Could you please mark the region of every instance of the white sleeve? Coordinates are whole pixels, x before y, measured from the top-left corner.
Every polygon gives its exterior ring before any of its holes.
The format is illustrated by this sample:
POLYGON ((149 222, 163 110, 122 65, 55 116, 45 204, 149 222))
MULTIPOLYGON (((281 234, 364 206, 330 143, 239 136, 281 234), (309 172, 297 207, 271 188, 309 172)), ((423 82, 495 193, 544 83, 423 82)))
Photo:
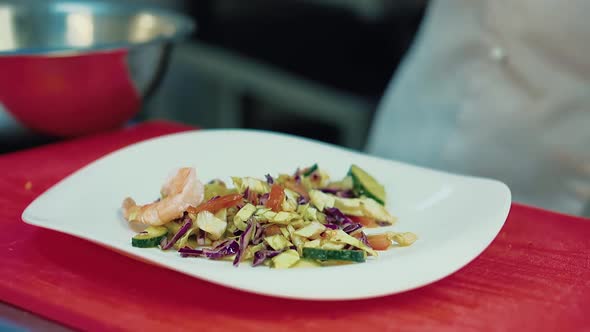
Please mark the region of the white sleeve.
POLYGON ((569 213, 580 214, 590 199, 590 80, 590 43, 584 42, 590 34, 590 21, 586 17, 590 9, 590 1, 580 0, 561 2, 546 0, 438 0, 431 3, 416 41, 388 88, 379 107, 367 147, 369 152, 386 157, 454 172, 496 178, 510 185, 515 200, 569 213))

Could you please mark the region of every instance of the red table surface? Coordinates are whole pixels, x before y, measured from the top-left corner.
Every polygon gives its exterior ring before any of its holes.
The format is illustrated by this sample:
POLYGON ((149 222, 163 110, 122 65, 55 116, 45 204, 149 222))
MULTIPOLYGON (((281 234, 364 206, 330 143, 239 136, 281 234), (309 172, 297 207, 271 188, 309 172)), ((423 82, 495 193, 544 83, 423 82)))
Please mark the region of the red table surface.
POLYGON ((367 300, 335 302, 318 302, 280 299, 251 294, 219 286, 172 271, 140 262, 78 238, 28 225, 22 222, 20 216, 24 208, 37 196, 64 177, 106 153, 141 140, 190 128, 177 124, 157 122, 105 134, 60 143, 0 156, 0 227, 0 300, 28 310, 71 327, 87 330, 153 330, 258 331, 349 330, 382 331, 393 330, 416 331, 573 331, 590 330, 590 221, 514 204, 504 227, 492 244, 474 261, 453 275, 426 287, 396 295, 367 300), (33 186, 27 189, 25 185, 29 180, 33 186))

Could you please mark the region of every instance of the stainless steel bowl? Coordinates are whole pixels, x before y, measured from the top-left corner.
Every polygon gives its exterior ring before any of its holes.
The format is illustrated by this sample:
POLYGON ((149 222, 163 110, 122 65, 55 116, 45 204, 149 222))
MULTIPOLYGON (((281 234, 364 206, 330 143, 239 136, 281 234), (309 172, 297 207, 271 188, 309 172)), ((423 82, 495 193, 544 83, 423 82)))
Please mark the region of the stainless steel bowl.
POLYGON ((116 2, 82 1, 56 1, 0 0, 0 114, 0 132, 11 133, 9 129, 18 125, 33 131, 56 136, 75 136, 108 129, 121 125, 138 112, 142 100, 154 92, 165 70, 169 53, 174 43, 192 32, 195 26, 191 19, 181 14, 163 9, 127 4, 123 1, 116 2))

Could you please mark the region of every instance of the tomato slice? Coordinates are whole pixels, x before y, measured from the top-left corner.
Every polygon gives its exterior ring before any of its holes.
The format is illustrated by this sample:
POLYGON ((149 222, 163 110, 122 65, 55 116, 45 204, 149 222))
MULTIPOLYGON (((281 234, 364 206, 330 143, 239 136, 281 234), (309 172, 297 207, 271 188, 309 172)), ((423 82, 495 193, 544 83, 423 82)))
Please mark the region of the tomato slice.
POLYGON ((265 204, 265 206, 275 212, 279 212, 281 210, 282 202, 283 202, 285 198, 285 194, 283 188, 278 184, 273 184, 267 201, 265 204))
POLYGON ((374 249, 377 250, 386 250, 390 247, 392 243, 391 242, 388 238, 386 234, 380 234, 376 235, 371 235, 367 237, 369 245, 374 249))
POLYGON ((379 225, 376 221, 375 219, 369 217, 355 216, 348 216, 351 220, 360 224, 368 228, 375 228, 379 227, 379 225))
POLYGON ((187 208, 187 212, 191 213, 196 214, 202 211, 208 211, 212 213, 215 213, 220 210, 226 208, 232 207, 238 204, 243 201, 243 196, 240 194, 230 194, 224 196, 213 198, 206 202, 201 204, 196 207, 192 207, 187 208))

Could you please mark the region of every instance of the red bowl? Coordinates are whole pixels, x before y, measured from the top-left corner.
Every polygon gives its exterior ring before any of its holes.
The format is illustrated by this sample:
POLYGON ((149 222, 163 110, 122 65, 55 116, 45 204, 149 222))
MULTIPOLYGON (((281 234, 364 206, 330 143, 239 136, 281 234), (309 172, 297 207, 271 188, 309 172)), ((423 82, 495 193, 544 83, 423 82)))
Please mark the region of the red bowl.
POLYGON ((34 6, 23 0, 0 0, 0 57, 0 120, 13 118, 18 124, 13 125, 19 129, 25 128, 35 133, 61 137, 68 137, 90 134, 123 126, 140 110, 141 102, 154 92, 163 75, 173 45, 190 34, 195 28, 193 21, 182 14, 161 8, 131 4, 126 1, 60 0, 36 1, 34 6))
POLYGON ((37 132, 49 135, 64 137, 88 134, 120 127, 130 119, 140 110, 141 98, 131 79, 127 64, 127 50, 108 50, 90 53, 84 53, 41 55, 9 55, 0 57, 0 101, 8 112, 25 127, 37 132))

